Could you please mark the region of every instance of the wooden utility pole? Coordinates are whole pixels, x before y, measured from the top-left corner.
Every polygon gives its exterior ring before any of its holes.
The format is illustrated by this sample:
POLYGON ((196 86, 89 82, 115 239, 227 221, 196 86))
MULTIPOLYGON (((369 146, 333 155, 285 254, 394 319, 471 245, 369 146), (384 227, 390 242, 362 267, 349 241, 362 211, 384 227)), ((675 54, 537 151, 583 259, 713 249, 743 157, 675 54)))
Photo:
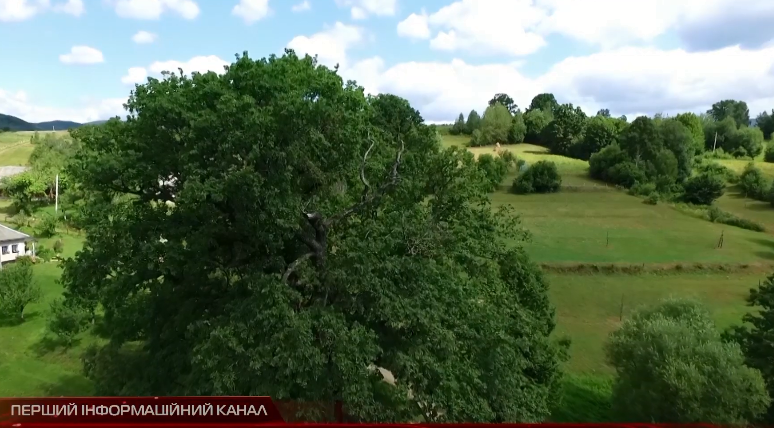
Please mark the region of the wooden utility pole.
POLYGON ((715 134, 713 148, 713 152, 714 152, 716 148, 717 140, 718 133, 716 132, 715 134))

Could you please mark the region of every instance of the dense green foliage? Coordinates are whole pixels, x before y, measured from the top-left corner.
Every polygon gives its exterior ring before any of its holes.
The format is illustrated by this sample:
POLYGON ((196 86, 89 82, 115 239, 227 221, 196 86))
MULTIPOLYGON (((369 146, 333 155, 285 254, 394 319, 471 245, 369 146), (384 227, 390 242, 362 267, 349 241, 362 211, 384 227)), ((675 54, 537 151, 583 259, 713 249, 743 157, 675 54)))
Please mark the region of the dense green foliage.
POLYGON ((541 138, 553 154, 568 156, 573 156, 573 146, 582 141, 586 123, 587 116, 579 107, 575 107, 571 104, 563 104, 554 109, 553 120, 543 129, 541 138))
POLYGON ((497 189, 509 171, 510 168, 514 166, 514 161, 509 157, 499 156, 494 156, 490 154, 482 154, 478 156, 477 161, 478 166, 482 171, 485 176, 487 181, 489 184, 488 191, 493 191, 497 189))
POLYGON ((467 135, 472 135, 475 131, 480 129, 481 125, 481 118, 479 114, 475 110, 471 110, 467 117, 465 124, 466 132, 467 135))
POLYGON ((746 102, 734 100, 723 100, 713 104, 711 108, 706 113, 716 121, 721 121, 727 118, 731 118, 735 123, 737 127, 744 126, 748 126, 750 122, 749 110, 746 102))
POLYGON ((467 130, 465 119, 461 112, 459 116, 452 126, 449 131, 451 135, 457 135, 466 134, 467 130))
POLYGON ((511 115, 516 114, 519 110, 517 105, 511 97, 506 94, 502 93, 498 93, 489 101, 488 105, 493 106, 496 104, 500 104, 506 107, 511 115))
POLYGON ((550 114, 552 114, 559 105, 554 95, 550 93, 542 93, 535 96, 532 100, 527 110, 527 112, 535 110, 541 110, 550 114))
POLYGON ((478 146, 493 145, 497 143, 504 144, 509 141, 509 137, 513 124, 513 119, 507 108, 503 104, 495 103, 487 108, 484 113, 479 131, 474 132, 470 142, 470 146, 478 146))
POLYGON ((772 135, 774 134, 774 110, 772 110, 771 114, 765 111, 759 114, 756 118, 756 126, 763 132, 764 138, 768 140, 772 139, 772 135))
POLYGON ((692 155, 697 155, 704 151, 705 145, 704 141, 705 141, 703 125, 702 121, 699 116, 693 113, 683 113, 677 115, 675 118, 687 128, 691 135, 693 144, 693 151, 692 155))
POLYGON ((684 200, 690 203, 702 205, 710 205, 724 193, 725 183, 721 175, 712 173, 704 172, 688 178, 684 184, 684 200))
POLYGON ((587 160, 595 153, 608 146, 616 143, 619 135, 619 130, 615 123, 616 119, 612 119, 603 115, 598 115, 589 119, 586 125, 583 138, 577 149, 573 150, 576 157, 580 159, 587 160))
POLYGON ((509 144, 515 144, 524 142, 527 132, 523 113, 518 112, 511 118, 511 125, 508 133, 507 140, 509 144))
POLYGON ((542 160, 531 165, 517 176, 512 185, 512 191, 519 194, 540 193, 552 193, 560 190, 562 179, 558 172, 555 162, 542 160))
POLYGON ((352 82, 345 84, 336 72, 288 51, 284 56, 255 61, 243 55, 222 74, 171 75, 137 86, 127 103, 131 116, 76 136, 84 143, 70 171, 81 189, 95 196, 83 213, 87 235, 83 250, 65 263, 62 278, 68 302, 83 308, 101 307, 107 343, 88 353, 84 363, 99 395, 268 395, 280 400, 345 401, 349 415, 360 420, 409 421, 421 416, 432 421, 540 421, 546 418, 558 385, 561 349, 549 340, 555 324, 543 275, 519 246, 505 245, 525 238, 517 218, 506 209, 492 210, 487 194, 488 182, 469 151, 458 149, 440 150, 435 130, 423 124, 421 116, 404 100, 391 95, 368 97, 352 82), (374 367, 387 368, 397 380, 395 387, 385 387, 374 367))
POLYGON ((24 311, 28 304, 35 302, 41 297, 41 291, 39 287, 33 279, 32 264, 28 257, 20 257, 13 263, 5 263, 0 271, 0 317, 20 321, 24 320, 24 311))
POLYGON ((755 166, 754 163, 748 163, 739 178, 739 185, 743 193, 748 197, 763 201, 768 201, 768 194, 771 183, 763 174, 760 169, 755 166))
POLYGON ((760 371, 745 366, 742 353, 738 345, 723 342, 715 324, 704 307, 692 301, 670 300, 654 307, 639 309, 616 331, 611 334, 606 350, 609 362, 617 370, 613 391, 613 410, 619 421, 668 423, 744 423, 754 421, 765 411, 770 401, 760 371))
POLYGON ((553 119, 552 113, 547 112, 540 109, 533 109, 526 112, 523 118, 526 130, 525 139, 526 142, 539 145, 545 145, 541 138, 543 131, 546 127, 553 119))
MULTIPOLYGON (((747 365, 759 370, 762 374, 766 383, 769 395, 774 397, 774 337, 774 275, 771 275, 756 288, 750 289, 749 295, 746 299, 748 305, 755 310, 743 316, 743 325, 734 327, 724 334, 726 338, 734 341, 740 345, 744 354, 747 365)), ((774 423, 774 406, 770 405, 766 416, 757 422, 769 424, 774 423)))

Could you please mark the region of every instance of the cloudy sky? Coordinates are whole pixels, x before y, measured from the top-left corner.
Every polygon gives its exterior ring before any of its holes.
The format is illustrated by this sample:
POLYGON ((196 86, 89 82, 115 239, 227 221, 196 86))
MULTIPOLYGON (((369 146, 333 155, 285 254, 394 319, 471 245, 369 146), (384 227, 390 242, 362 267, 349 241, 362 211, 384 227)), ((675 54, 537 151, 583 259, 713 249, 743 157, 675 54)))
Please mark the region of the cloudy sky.
POLYGON ((0 0, 0 113, 11 114, 33 122, 57 119, 83 121, 103 119, 123 112, 122 105, 134 85, 165 70, 219 71, 245 49, 253 57, 263 57, 289 47, 300 53, 317 54, 324 65, 339 65, 343 77, 356 80, 370 92, 391 92, 409 99, 428 121, 452 121, 459 112, 482 108, 495 92, 508 92, 522 108, 539 92, 553 92, 560 102, 573 102, 591 114, 604 107, 617 116, 706 110, 714 101, 730 98, 746 100, 753 114, 774 108, 774 0, 199 0, 0 0))

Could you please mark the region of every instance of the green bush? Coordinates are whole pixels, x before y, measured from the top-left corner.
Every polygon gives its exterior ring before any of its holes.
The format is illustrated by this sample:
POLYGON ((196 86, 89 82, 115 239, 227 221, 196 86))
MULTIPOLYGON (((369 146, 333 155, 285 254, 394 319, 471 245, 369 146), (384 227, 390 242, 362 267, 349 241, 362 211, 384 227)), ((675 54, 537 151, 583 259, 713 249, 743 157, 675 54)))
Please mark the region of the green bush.
POLYGON ((648 196, 652 194, 657 192, 657 187, 655 183, 647 182, 649 183, 641 183, 637 182, 628 191, 627 193, 634 196, 648 196))
POLYGON ((505 177, 508 172, 508 163, 500 156, 496 157, 490 154, 480 154, 477 160, 478 166, 485 176, 489 187, 490 192, 497 189, 505 177))
POLYGON ((769 142, 766 148, 764 159, 765 162, 770 162, 770 163, 774 162, 774 143, 770 142, 769 142))
POLYGON ((712 222, 725 224, 745 229, 760 232, 764 232, 766 227, 754 221, 738 217, 730 213, 726 212, 715 206, 711 206, 707 211, 707 219, 712 222))
POLYGON ((52 302, 50 308, 50 315, 48 321, 48 329, 54 334, 67 344, 70 345, 76 335, 85 329, 91 318, 88 310, 63 299, 59 298, 52 302))
POLYGON ((735 184, 739 182, 739 177, 734 171, 727 167, 716 162, 710 161, 702 161, 695 167, 696 174, 706 173, 719 176, 729 183, 735 184))
POLYGON ((38 225, 36 229, 36 236, 43 238, 49 238, 55 236, 57 232, 58 218, 52 215, 45 215, 42 219, 38 225))
POLYGON ((61 256, 62 253, 64 248, 64 244, 62 240, 58 239, 54 242, 53 246, 53 250, 54 252, 57 256, 61 256))
POLYGON ((706 172, 701 173, 701 174, 688 178, 683 185, 684 189, 683 197, 686 202, 701 205, 709 205, 724 194, 725 184, 723 178, 719 175, 706 172))
POLYGON ((746 196, 757 200, 768 201, 768 194, 771 183, 767 180, 761 171, 751 161, 745 168, 739 179, 739 185, 746 196))
POLYGON ((54 256, 55 255, 53 251, 51 249, 39 244, 39 245, 36 246, 36 250, 35 255, 42 260, 46 261, 50 261, 54 256))
POLYGON ((652 193, 648 196, 646 198, 643 202, 650 205, 657 205, 660 199, 660 195, 658 193, 654 192, 655 193, 652 193))
POLYGON ((513 182, 512 191, 519 194, 540 193, 550 193, 559 191, 562 180, 560 175, 554 162, 542 160, 533 164, 525 171, 520 174, 513 182))

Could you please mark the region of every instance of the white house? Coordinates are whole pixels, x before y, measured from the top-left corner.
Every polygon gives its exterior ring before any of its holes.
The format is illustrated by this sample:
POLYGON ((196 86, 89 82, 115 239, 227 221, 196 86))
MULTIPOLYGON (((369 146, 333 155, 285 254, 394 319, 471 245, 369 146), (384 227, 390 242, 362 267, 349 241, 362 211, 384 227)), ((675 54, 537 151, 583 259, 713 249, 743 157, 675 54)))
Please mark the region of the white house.
POLYGON ((31 250, 27 249, 26 243, 34 239, 30 236, 0 224, 0 269, 2 269, 2 264, 7 262, 16 260, 18 257, 26 255, 34 255, 34 243, 33 241, 31 250))

